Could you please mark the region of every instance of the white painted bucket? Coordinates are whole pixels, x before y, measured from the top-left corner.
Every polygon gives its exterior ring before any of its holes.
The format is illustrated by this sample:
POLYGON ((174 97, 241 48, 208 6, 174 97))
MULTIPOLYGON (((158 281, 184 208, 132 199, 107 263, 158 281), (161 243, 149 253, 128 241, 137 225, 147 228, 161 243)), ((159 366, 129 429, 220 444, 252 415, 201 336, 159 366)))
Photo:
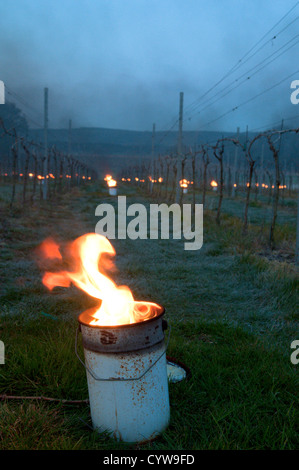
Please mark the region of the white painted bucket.
POLYGON ((117 194, 117 187, 109 187, 109 195, 112 196, 116 196, 117 194))
POLYGON ((100 432, 107 431, 116 439, 128 442, 142 442, 151 440, 158 436, 168 425, 170 416, 166 352, 164 332, 166 322, 162 318, 165 309, 161 307, 161 312, 156 317, 139 323, 110 327, 90 326, 86 320, 89 312, 79 315, 79 321, 83 343, 88 385, 91 415, 93 427, 100 432))

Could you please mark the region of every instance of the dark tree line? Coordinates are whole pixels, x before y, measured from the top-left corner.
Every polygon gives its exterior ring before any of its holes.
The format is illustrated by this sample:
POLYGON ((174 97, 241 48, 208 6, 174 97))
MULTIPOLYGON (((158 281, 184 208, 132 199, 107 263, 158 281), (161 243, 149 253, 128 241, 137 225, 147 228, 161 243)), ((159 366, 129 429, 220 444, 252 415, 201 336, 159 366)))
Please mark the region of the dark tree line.
POLYGON ((54 146, 46 150, 43 145, 28 140, 24 134, 17 132, 16 127, 8 128, 6 123, 0 117, 0 139, 9 139, 10 146, 7 154, 1 151, 2 155, 0 162, 0 172, 2 181, 10 181, 12 184, 10 207, 14 205, 16 197, 16 187, 18 183, 22 183, 22 204, 31 203, 36 199, 44 200, 51 199, 77 185, 85 183, 96 178, 96 174, 92 168, 73 157, 60 151, 54 146), (30 194, 28 198, 28 191, 30 185, 30 194), (2 157, 6 154, 6 158, 2 157))

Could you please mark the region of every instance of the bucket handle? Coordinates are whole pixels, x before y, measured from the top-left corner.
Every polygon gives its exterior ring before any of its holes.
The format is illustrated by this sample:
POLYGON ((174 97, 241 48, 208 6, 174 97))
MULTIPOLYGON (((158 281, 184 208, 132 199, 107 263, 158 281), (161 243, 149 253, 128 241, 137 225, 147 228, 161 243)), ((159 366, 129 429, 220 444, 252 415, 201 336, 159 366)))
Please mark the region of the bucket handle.
POLYGON ((166 345, 164 350, 154 362, 139 376, 134 378, 105 378, 97 377, 89 367, 84 363, 79 355, 77 347, 78 339, 78 334, 80 330, 80 325, 77 327, 75 339, 75 353, 80 362, 86 370, 92 377, 94 380, 99 381, 104 381, 108 382, 115 381, 134 381, 139 380, 145 376, 151 369, 162 357, 165 354, 169 344, 170 337, 171 327, 167 321, 168 335, 166 345))

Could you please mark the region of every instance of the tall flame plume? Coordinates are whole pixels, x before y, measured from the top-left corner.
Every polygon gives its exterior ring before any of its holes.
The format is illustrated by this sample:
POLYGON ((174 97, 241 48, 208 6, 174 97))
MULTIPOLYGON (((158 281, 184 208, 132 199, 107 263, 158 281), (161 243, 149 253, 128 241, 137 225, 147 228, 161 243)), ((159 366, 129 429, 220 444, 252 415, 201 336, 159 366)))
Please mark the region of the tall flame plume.
MULTIPOLYGON (((57 272, 46 271, 41 282, 50 290, 57 286, 64 287, 69 287, 72 283, 92 297, 101 301, 99 305, 92 314, 93 318, 89 325, 111 326, 129 324, 147 320, 157 315, 159 307, 157 304, 143 301, 135 301, 132 293, 127 286, 117 286, 104 272, 110 269, 113 265, 110 258, 116 254, 114 249, 108 239, 101 235, 92 233, 81 236, 67 246, 67 251, 72 264, 71 266, 72 270, 61 270, 57 272)), ((56 260, 62 262, 64 261, 60 247, 53 239, 47 239, 39 246, 39 254, 44 259, 56 260)))

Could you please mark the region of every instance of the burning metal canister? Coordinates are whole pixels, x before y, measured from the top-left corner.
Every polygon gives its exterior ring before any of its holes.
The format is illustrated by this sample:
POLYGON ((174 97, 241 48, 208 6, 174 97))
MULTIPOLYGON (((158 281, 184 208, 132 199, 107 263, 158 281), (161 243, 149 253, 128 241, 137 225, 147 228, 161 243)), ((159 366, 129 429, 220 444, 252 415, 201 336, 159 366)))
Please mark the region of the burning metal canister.
POLYGON ((109 195, 112 196, 116 196, 117 194, 117 181, 113 179, 111 175, 106 175, 104 179, 104 182, 105 180, 107 184, 109 189, 109 195))
POLYGON ((164 308, 156 304, 157 308, 156 316, 147 320, 126 325, 106 326, 91 325, 92 311, 85 312, 79 316, 79 327, 81 331, 85 358, 85 365, 80 358, 76 349, 77 356, 86 368, 88 385, 91 415, 93 427, 99 431, 108 431, 118 440, 129 442, 141 442, 153 439, 159 435, 168 425, 170 413, 166 356, 166 348, 164 338, 164 331, 167 327, 166 321, 162 318, 164 314, 164 308))
POLYGON ((214 180, 212 180, 210 184, 212 188, 213 191, 217 191, 218 189, 218 183, 214 180))
POLYGON ((113 179, 111 175, 106 175, 106 177, 104 179, 107 183, 109 190, 109 195, 112 196, 116 196, 117 194, 117 181, 113 179))
MULTIPOLYGON (((42 283, 51 290, 56 286, 69 287, 72 283, 98 301, 98 305, 93 309, 88 310, 79 316, 79 325, 82 335, 85 358, 85 365, 77 353, 77 330, 76 341, 76 354, 86 369, 92 420, 95 429, 110 431, 117 439, 129 442, 141 442, 153 439, 167 426, 170 414, 169 407, 168 382, 164 333, 166 322, 162 319, 165 309, 156 303, 145 301, 135 301, 132 293, 127 286, 118 286, 105 274, 106 270, 112 269, 113 263, 109 257, 115 255, 115 250, 107 238, 99 234, 91 233, 80 237, 67 246, 67 250, 61 252, 69 254, 67 258, 70 270, 63 269, 44 272, 42 283)), ((49 238, 41 244, 39 251, 42 258, 64 262, 58 243, 49 238)))
POLYGON ((183 194, 187 194, 188 192, 188 186, 189 182, 185 179, 181 179, 183 180, 180 180, 180 186, 182 189, 183 194))

